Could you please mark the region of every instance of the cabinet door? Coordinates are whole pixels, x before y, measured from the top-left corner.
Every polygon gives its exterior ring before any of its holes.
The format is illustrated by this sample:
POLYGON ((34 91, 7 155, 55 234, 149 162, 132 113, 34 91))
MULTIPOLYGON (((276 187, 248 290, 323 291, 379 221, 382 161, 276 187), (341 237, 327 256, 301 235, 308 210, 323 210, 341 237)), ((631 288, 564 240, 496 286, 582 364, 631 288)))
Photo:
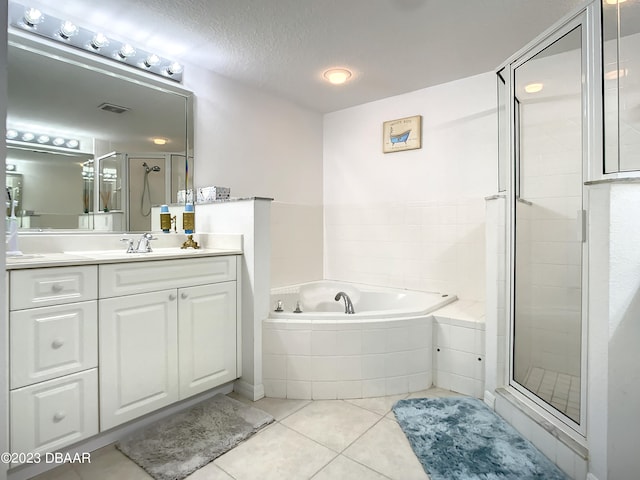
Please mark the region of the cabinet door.
POLYGON ((167 290, 158 292, 99 300, 99 363, 100 393, 100 426, 103 431, 172 403, 178 400, 177 315, 177 290, 167 290))
POLYGON ((13 453, 38 452, 50 452, 98 433, 98 390, 96 368, 86 371, 10 391, 11 423, 11 448, 13 453))
POLYGON ((179 289, 179 341, 180 397, 184 398, 236 379, 236 281, 179 289))

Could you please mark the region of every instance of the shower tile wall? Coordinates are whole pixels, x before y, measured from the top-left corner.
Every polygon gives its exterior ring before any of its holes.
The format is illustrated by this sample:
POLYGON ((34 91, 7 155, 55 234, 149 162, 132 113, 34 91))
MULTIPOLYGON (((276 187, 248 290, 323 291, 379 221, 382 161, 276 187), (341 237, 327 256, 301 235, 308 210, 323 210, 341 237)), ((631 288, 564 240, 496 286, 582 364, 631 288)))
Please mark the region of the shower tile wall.
MULTIPOLYGON (((521 283, 517 291, 521 312, 518 345, 520 362, 516 362, 516 369, 534 367, 575 376, 580 370, 581 245, 577 240, 578 232, 577 213, 582 207, 581 137, 575 135, 575 125, 580 120, 569 117, 567 112, 580 112, 580 98, 571 97, 555 103, 561 111, 551 119, 548 104, 541 111, 545 117, 536 119, 537 104, 523 106, 523 122, 529 120, 523 136, 521 150, 528 155, 528 161, 521 161, 521 197, 533 205, 517 203, 519 219, 517 226, 518 243, 515 248, 529 253, 520 257, 529 259, 530 263, 519 263, 517 281, 521 283)), ((516 371, 516 378, 526 378, 528 371, 516 371)))
POLYGON ((402 288, 449 292, 467 300, 485 301, 485 196, 497 193, 495 82, 492 74, 488 73, 327 114, 324 121, 324 225, 325 229, 324 260, 325 278, 402 288), (382 122, 417 114, 422 115, 422 149, 382 154, 382 122))

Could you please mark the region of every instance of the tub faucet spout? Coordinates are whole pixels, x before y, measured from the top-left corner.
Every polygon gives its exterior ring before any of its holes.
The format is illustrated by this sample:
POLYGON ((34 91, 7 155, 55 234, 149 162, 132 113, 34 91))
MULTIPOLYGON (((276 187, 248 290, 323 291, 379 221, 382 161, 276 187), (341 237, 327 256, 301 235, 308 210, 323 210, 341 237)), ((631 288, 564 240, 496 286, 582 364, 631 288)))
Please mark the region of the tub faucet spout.
POLYGON ((354 309, 353 304, 349 296, 345 292, 341 291, 337 293, 335 297, 335 301, 340 301, 341 297, 344 301, 345 305, 345 314, 355 314, 355 310, 354 309))

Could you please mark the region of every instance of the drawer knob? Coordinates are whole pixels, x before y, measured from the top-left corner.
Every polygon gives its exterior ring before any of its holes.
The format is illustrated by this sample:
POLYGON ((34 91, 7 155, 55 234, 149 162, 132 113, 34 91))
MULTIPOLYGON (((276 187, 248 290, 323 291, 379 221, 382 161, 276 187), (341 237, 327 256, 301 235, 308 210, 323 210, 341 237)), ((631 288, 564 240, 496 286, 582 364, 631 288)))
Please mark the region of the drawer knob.
POLYGON ((62 285, 58 284, 53 284, 51 288, 51 289, 54 293, 58 293, 62 291, 64 288, 62 285))
POLYGON ((181 293, 181 298, 183 299, 187 299, 189 297, 188 293, 184 292, 181 293))
POLYGON ((53 349, 58 349, 64 345, 64 340, 60 339, 54 339, 51 345, 53 349))
POLYGON ((178 297, 174 294, 170 294, 169 296, 169 300, 173 301, 174 300, 178 297))
POLYGON ((62 411, 54 414, 53 419, 54 422, 57 423, 63 420, 66 416, 66 412, 62 411))

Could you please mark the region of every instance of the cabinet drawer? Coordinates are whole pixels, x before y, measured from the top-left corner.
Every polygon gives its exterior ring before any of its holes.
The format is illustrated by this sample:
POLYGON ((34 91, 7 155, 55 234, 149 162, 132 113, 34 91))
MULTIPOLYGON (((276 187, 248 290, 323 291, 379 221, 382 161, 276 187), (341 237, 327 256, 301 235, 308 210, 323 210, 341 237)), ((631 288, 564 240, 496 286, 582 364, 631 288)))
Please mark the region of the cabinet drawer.
POLYGON ((203 257, 186 259, 168 260, 100 265, 99 270, 100 298, 104 298, 141 293, 228 281, 236 279, 236 256, 222 256, 220 257, 203 257))
POLYGON ((98 433, 98 405, 97 368, 15 390, 10 392, 10 421, 11 449, 13 453, 28 452, 51 452, 98 433))
POLYGON ((93 301, 16 311, 10 313, 10 356, 11 373, 10 382, 13 389, 88 369, 97 366, 97 301, 93 301))
POLYGON ((77 302, 88 300, 95 300, 97 296, 97 273, 96 266, 76 266, 70 267, 17 270, 10 272, 10 309, 15 310, 77 302))

